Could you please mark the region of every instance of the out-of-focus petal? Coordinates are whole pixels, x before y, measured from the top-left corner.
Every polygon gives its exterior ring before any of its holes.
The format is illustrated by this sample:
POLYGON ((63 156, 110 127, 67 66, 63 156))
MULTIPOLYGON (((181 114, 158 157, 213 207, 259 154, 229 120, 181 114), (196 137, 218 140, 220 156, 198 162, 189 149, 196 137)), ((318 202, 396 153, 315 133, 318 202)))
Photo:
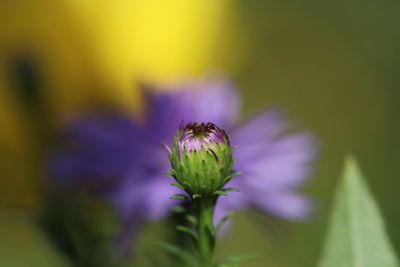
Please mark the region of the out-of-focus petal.
POLYGON ((211 122, 223 128, 231 128, 238 120, 239 111, 241 107, 241 100, 231 81, 227 80, 221 80, 217 81, 205 81, 201 83, 194 84, 187 92, 187 107, 191 112, 191 120, 199 122, 211 122))
POLYGON ((261 113, 247 121, 237 126, 231 133, 231 139, 236 143, 241 144, 239 143, 251 144, 256 143, 262 141, 267 142, 271 142, 272 140, 286 131, 288 127, 288 123, 285 119, 283 113, 278 110, 272 109, 261 113))
POLYGON ((137 179, 136 175, 128 176, 125 180, 110 196, 111 201, 122 218, 129 221, 134 217, 137 219, 147 219, 154 220, 159 219, 167 215, 171 211, 173 206, 177 204, 177 200, 168 199, 170 196, 179 193, 178 189, 170 185, 172 180, 164 176, 153 177, 143 172, 140 177, 144 179, 137 179))
POLYGON ((91 115, 80 118, 70 124, 65 133, 65 150, 59 153, 54 156, 50 165, 50 173, 55 177, 63 180, 67 183, 84 182, 84 180, 109 178, 112 179, 120 177, 143 159, 143 153, 136 153, 144 150, 143 135, 140 128, 131 120, 122 114, 104 114, 100 115, 91 115))
POLYGON ((287 220, 301 220, 306 218, 310 215, 311 209, 311 204, 310 200, 302 196, 295 192, 277 192, 273 194, 264 194, 260 191, 259 194, 254 194, 254 203, 256 207, 265 212, 287 220))
POLYGON ((241 151, 238 146, 237 153, 238 161, 237 168, 241 170, 245 173, 247 185, 262 190, 266 192, 280 190, 290 187, 297 186, 310 176, 312 170, 310 163, 315 157, 313 137, 307 134, 301 134, 297 135, 293 134, 291 135, 283 136, 264 147, 264 153, 259 153, 257 159, 254 156, 246 157, 246 152, 241 151))
POLYGON ((146 187, 148 191, 147 197, 148 201, 146 206, 147 210, 146 218, 153 220, 162 218, 170 213, 173 207, 177 205, 180 202, 177 200, 170 199, 171 196, 175 194, 182 194, 182 191, 175 187, 170 185, 174 182, 164 174, 158 177, 154 177, 151 182, 148 183, 146 187))
POLYGON ((293 192, 311 173, 311 162, 316 156, 316 146, 313 136, 309 134, 302 134, 288 133, 290 125, 281 113, 275 110, 271 110, 260 114, 245 124, 231 132, 231 142, 236 148, 234 157, 238 160, 234 168, 243 173, 230 182, 227 187, 235 186, 242 191, 232 195, 220 202, 224 209, 239 210, 245 206, 242 202, 255 206, 268 213, 288 219, 302 218, 308 214, 308 202, 293 193, 289 194, 285 192, 293 192), (279 202, 278 199, 287 200, 279 202))
POLYGON ((146 119, 146 127, 150 137, 155 141, 161 142, 159 141, 169 142, 179 127, 181 122, 187 119, 187 111, 185 106, 186 100, 185 92, 157 92, 150 89, 145 89, 144 92, 147 97, 148 109, 146 119))
POLYGON ((174 91, 160 92, 145 90, 145 93, 148 97, 149 109, 147 119, 147 126, 153 138, 156 138, 166 142, 171 141, 173 136, 182 123, 195 122, 211 122, 223 128, 231 127, 237 118, 240 107, 240 99, 231 82, 224 80, 212 81, 214 82, 189 83, 176 87, 174 91), (157 131, 157 129, 162 129, 162 131, 157 131))

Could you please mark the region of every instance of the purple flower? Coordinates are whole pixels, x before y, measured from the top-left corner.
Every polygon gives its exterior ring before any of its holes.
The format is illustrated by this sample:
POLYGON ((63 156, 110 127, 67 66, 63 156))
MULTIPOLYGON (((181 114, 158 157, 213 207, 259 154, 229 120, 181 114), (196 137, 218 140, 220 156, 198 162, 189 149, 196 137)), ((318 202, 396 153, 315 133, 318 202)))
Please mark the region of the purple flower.
POLYGON ((157 92, 144 88, 144 93, 148 103, 148 109, 143 122, 137 122, 124 113, 98 114, 84 116, 71 123, 66 129, 67 146, 56 155, 51 163, 51 172, 63 185, 106 185, 94 190, 113 204, 126 225, 136 225, 138 218, 151 220, 158 219, 169 213, 176 202, 168 199, 170 195, 175 194, 177 189, 171 186, 171 180, 164 175, 169 168, 169 162, 166 151, 161 148, 160 142, 171 145, 175 132, 183 122, 211 122, 227 130, 233 146, 237 147, 233 157, 238 160, 234 168, 244 174, 229 182, 227 186, 241 189, 238 193, 232 193, 227 197, 220 197, 216 212, 217 219, 231 210, 242 210, 252 206, 272 215, 287 219, 303 219, 309 214, 310 202, 296 191, 311 174, 310 163, 315 156, 315 145, 311 135, 289 133, 290 127, 281 113, 275 110, 266 111, 241 124, 237 124, 240 107, 240 98, 230 82, 223 80, 217 81, 193 83, 180 86, 180 90, 157 92))
POLYGON ((243 174, 232 181, 227 185, 239 188, 242 192, 220 199, 217 208, 216 215, 217 219, 229 211, 244 209, 253 206, 264 212, 289 220, 305 219, 310 213, 310 201, 296 191, 311 174, 312 169, 310 165, 316 154, 316 148, 314 139, 310 134, 288 133, 289 127, 282 114, 274 109, 261 113, 239 127, 235 128, 231 131, 231 143, 237 147, 234 156, 237 160, 235 168, 243 174))
MULTIPOLYGON (((290 133, 291 127, 280 110, 267 110, 244 122, 238 123, 240 107, 240 98, 230 82, 222 80, 215 82, 204 82, 185 85, 177 92, 150 95, 150 103, 157 103, 156 107, 151 105, 149 110, 153 111, 153 120, 167 128, 177 129, 182 122, 211 122, 225 129, 230 136, 232 145, 237 147, 234 156, 237 160, 234 168, 244 174, 229 182, 227 186, 239 188, 241 192, 237 193, 232 193, 227 197, 220 197, 215 216, 217 221, 230 210, 242 210, 252 206, 269 214, 289 220, 305 219, 310 213, 310 203, 308 199, 299 194, 297 190, 311 174, 312 169, 310 165, 316 154, 316 146, 313 136, 307 133, 290 133)), ((172 131, 165 133, 162 140, 172 140, 172 131)))

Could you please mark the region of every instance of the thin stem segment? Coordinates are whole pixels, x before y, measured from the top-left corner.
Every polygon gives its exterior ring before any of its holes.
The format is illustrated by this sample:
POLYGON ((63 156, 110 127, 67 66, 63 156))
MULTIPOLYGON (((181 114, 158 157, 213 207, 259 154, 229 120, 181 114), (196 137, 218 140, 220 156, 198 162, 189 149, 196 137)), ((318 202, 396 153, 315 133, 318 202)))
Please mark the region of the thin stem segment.
POLYGON ((213 197, 193 199, 193 206, 195 214, 197 218, 197 229, 198 239, 197 243, 199 260, 199 266, 204 267, 213 267, 213 254, 215 242, 215 229, 213 223, 213 214, 216 202, 217 197, 213 197))

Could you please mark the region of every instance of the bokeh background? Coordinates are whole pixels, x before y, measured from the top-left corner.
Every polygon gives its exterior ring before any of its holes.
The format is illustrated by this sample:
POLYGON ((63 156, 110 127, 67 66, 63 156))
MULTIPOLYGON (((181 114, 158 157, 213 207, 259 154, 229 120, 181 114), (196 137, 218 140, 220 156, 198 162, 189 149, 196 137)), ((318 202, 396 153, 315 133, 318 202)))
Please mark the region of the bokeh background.
MULTIPOLYGON (((334 188, 345 154, 352 153, 358 157, 368 181, 386 219, 389 234, 397 252, 400 248, 399 178, 400 174, 398 151, 400 131, 400 81, 399 76, 400 48, 400 3, 395 1, 357 0, 322 1, 260 0, 249 1, 235 0, 173 0, 167 1, 145 0, 58 0, 2 0, 0 6, 0 266, 71 266, 68 258, 55 248, 35 221, 36 215, 43 212, 42 200, 46 187, 42 165, 42 149, 48 132, 73 115, 99 105, 120 107, 140 117, 144 104, 137 88, 138 81, 167 85, 184 80, 197 79, 211 75, 223 75, 231 77, 243 95, 245 116, 272 104, 286 109, 292 119, 318 136, 322 149, 315 166, 317 170, 303 190, 315 200, 316 208, 313 216, 306 222, 290 223, 267 217, 253 211, 244 212, 234 220, 234 230, 219 242, 217 255, 254 251, 262 253, 264 259, 247 263, 242 266, 299 267, 315 266, 321 250, 334 188)), ((170 227, 167 222, 147 225, 138 243, 137 262, 141 261, 145 251, 151 250, 153 242, 170 227)))

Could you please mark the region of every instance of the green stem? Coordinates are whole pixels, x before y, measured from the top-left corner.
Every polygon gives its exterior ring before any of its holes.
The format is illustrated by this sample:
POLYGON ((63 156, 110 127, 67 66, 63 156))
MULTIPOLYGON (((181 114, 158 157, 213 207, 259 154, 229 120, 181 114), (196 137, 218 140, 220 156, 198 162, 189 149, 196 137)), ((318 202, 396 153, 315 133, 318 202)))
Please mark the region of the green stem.
POLYGON ((197 242, 199 257, 199 262, 201 267, 212 267, 213 255, 214 246, 215 242, 215 237, 214 235, 215 229, 213 225, 213 214, 216 202, 216 197, 210 197, 208 198, 203 198, 193 199, 193 205, 196 216, 198 221, 197 225, 198 243, 197 242))

